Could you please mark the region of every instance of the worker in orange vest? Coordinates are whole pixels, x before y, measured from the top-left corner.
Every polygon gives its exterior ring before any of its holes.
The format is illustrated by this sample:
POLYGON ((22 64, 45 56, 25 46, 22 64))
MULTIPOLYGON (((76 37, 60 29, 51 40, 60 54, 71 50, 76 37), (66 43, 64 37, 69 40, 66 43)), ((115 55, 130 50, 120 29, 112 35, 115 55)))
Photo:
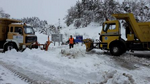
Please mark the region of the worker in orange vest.
POLYGON ((72 34, 69 39, 69 47, 70 49, 74 47, 74 37, 73 39, 72 34))

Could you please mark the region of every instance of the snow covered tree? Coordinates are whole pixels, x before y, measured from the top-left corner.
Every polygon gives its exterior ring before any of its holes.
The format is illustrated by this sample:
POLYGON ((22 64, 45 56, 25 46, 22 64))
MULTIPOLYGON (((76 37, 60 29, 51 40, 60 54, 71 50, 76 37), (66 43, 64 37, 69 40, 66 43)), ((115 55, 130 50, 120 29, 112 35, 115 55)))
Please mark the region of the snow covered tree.
POLYGON ((134 1, 128 1, 124 0, 123 4, 122 2, 122 7, 126 13, 133 13, 136 19, 137 19, 141 22, 150 21, 150 4, 148 2, 150 1, 146 0, 148 1, 143 0, 139 0, 132 2, 134 1))
POLYGON ((137 20, 138 18, 141 22, 145 21, 149 21, 150 19, 150 1, 148 0, 139 0, 135 1, 129 0, 124 0, 122 4, 121 4, 115 0, 83 0, 81 1, 77 1, 76 5, 68 10, 68 15, 66 17, 66 22, 67 26, 74 24, 74 26, 78 27, 83 26, 81 27, 86 27, 88 25, 92 22, 95 22, 101 24, 106 20, 106 18, 113 20, 112 14, 119 13, 133 13, 137 20))
POLYGON ((75 20, 74 25, 77 29, 78 28, 80 27, 82 22, 81 23, 81 19, 77 19, 78 20, 75 20))
POLYGON ((29 17, 21 19, 22 22, 25 23, 29 24, 35 28, 39 28, 46 27, 44 26, 48 24, 46 20, 43 21, 41 20, 37 17, 35 17, 27 18, 29 17))
POLYGON ((0 9, 0 18, 10 18, 10 15, 6 13, 5 13, 3 9, 0 9))
POLYGON ((67 26, 71 26, 69 25, 73 24, 74 20, 76 17, 76 8, 75 7, 71 7, 68 11, 68 15, 66 17, 66 21, 65 22, 67 26))
POLYGON ((72 6, 70 10, 69 8, 68 14, 66 18, 66 22, 67 26, 72 25, 70 24, 74 24, 74 26, 78 27, 83 26, 81 27, 86 27, 88 25, 92 22, 96 22, 101 24, 104 20, 104 18, 109 17, 107 18, 112 18, 111 15, 112 14, 116 13, 120 13, 120 11, 119 7, 120 7, 119 3, 118 3, 113 0, 105 0, 102 2, 99 0, 81 0, 83 1, 78 1, 76 5, 73 8, 72 6))
POLYGON ((117 2, 113 0, 105 0, 102 2, 98 4, 100 5, 97 6, 95 11, 94 22, 97 22, 101 24, 107 19, 105 18, 114 19, 111 15, 117 13, 122 13, 121 9, 120 8, 120 4, 117 2))

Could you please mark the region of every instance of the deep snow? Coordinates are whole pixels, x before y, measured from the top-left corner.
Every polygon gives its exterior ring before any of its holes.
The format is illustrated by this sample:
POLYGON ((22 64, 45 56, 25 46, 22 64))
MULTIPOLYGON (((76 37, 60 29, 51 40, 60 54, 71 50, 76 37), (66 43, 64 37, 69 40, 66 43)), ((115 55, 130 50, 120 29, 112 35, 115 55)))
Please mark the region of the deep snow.
MULTIPOLYGON (((100 50, 93 50, 90 52, 85 52, 85 45, 79 44, 75 45, 74 49, 69 49, 69 45, 64 45, 60 46, 58 45, 54 46, 53 43, 49 46, 49 51, 45 51, 38 49, 32 49, 34 50, 27 49, 23 52, 16 52, 15 50, 9 51, 5 53, 0 53, 0 61, 2 61, 6 63, 11 66, 12 64, 13 66, 14 67, 10 67, 26 75, 35 80, 39 81, 46 81, 47 83, 58 84, 72 84, 70 83, 77 84, 99 83, 106 84, 150 84, 150 59, 136 57, 130 54, 125 54, 120 57, 115 57, 111 56, 108 54, 104 54, 104 51, 100 50)), ((70 34, 75 36, 79 34, 84 36, 84 38, 90 38, 97 39, 99 38, 98 33, 100 33, 101 29, 101 27, 95 26, 90 26, 87 28, 75 29, 72 27, 68 28, 70 29, 65 28, 60 32, 64 34, 64 41, 65 41, 69 38, 70 34)), ((37 36, 40 43, 45 43, 46 39, 47 41, 47 36, 42 34, 36 33, 37 36)), ((13 79, 11 84, 15 84, 17 83, 13 83, 14 81, 13 79)))
POLYGON ((72 82, 75 84, 82 84, 90 82, 91 83, 103 83, 101 82, 108 84, 149 84, 150 80, 150 73, 149 75, 150 69, 150 60, 143 58, 141 58, 135 57, 131 55, 127 56, 126 54, 120 57, 114 57, 107 55, 104 54, 103 51, 95 50, 89 53, 84 52, 84 46, 75 45, 77 46, 73 49, 67 49, 68 47, 69 46, 52 47, 51 46, 48 52, 44 51, 39 50, 41 49, 36 50, 32 50, 26 49, 23 53, 19 52, 17 52, 14 50, 7 52, 4 54, 0 54, 0 60, 4 62, 10 64, 8 65, 12 65, 16 66, 12 68, 17 70, 22 73, 27 75, 32 78, 39 81, 47 81, 53 83, 60 83, 62 84, 67 83, 67 84, 72 82))

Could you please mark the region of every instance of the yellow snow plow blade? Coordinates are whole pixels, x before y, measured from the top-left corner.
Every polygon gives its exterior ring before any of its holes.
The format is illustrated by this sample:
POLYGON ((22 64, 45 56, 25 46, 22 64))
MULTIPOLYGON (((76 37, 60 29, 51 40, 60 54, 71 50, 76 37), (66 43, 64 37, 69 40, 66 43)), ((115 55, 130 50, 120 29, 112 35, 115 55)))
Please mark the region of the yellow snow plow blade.
POLYGON ((93 48, 93 41, 90 39, 84 39, 83 41, 86 46, 86 50, 87 52, 92 50, 93 48))

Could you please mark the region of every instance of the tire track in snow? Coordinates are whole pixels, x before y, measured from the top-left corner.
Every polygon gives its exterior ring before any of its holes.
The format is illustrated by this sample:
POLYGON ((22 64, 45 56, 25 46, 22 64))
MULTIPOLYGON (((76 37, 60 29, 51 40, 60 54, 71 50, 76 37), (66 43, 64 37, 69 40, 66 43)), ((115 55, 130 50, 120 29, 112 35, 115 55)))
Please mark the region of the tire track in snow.
POLYGON ((13 66, 8 65, 5 63, 1 61, 0 60, 0 65, 7 69, 13 73, 15 73, 13 74, 22 80, 30 84, 51 84, 51 83, 47 81, 45 82, 35 80, 24 74, 20 72, 17 72, 19 71, 12 69, 14 68, 10 68, 13 66))

